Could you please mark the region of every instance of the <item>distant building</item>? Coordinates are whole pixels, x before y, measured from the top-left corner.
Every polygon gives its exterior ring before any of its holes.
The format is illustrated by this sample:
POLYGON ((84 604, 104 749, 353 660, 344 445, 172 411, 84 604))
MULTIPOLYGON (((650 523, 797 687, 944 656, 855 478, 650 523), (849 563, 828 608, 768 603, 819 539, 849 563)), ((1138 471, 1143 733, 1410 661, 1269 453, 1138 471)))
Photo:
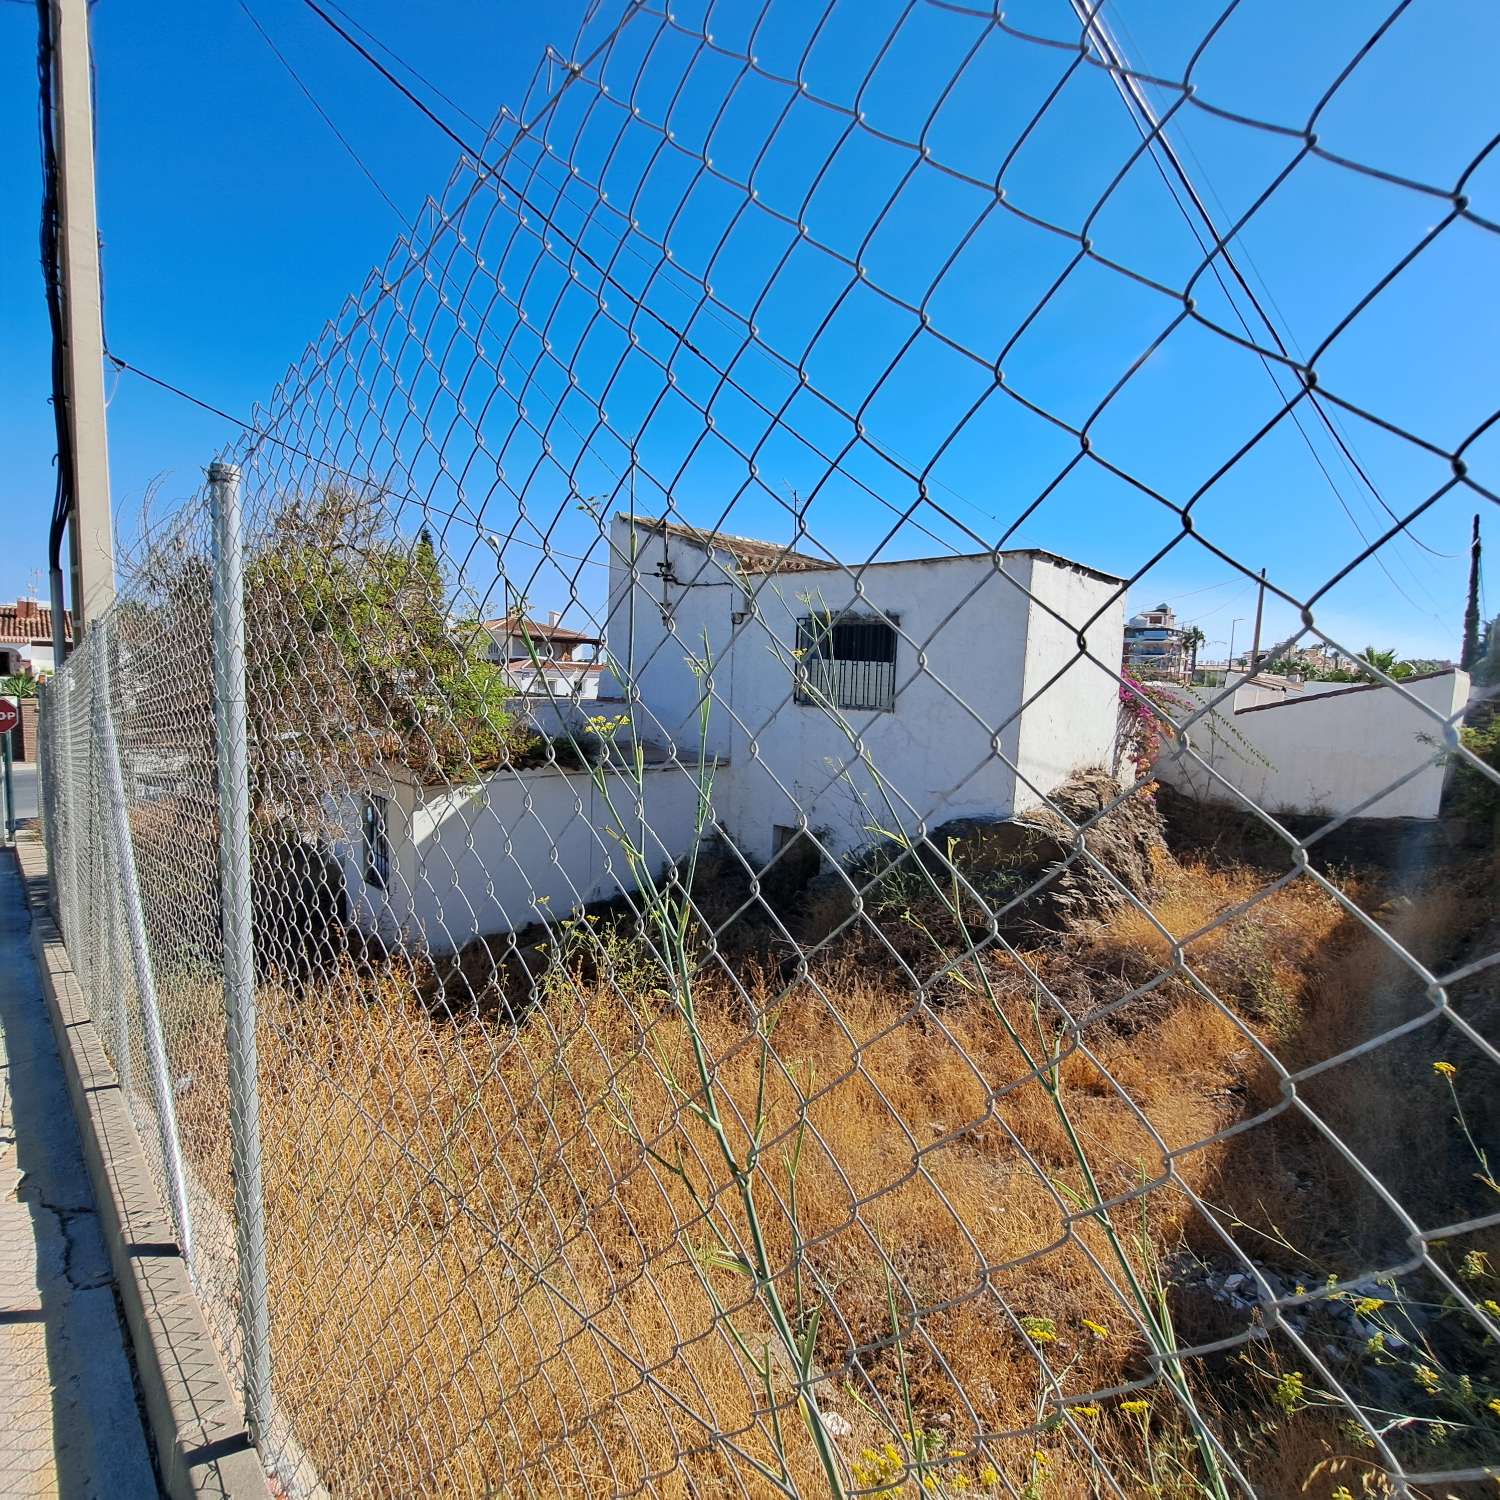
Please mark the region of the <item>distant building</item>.
MULTIPOLYGON (((50 676, 54 670, 51 608, 34 599, 24 597, 13 604, 0 604, 0 675, 29 675, 39 677, 50 676)), ((72 644, 71 618, 64 612, 64 636, 67 643, 72 644)))
POLYGON ((1179 679, 1184 676, 1187 656, 1184 639, 1185 631, 1178 625, 1175 613, 1165 602, 1129 618, 1124 628, 1124 665, 1133 675, 1179 679))
POLYGON ((489 659, 504 666, 511 685, 520 693, 575 698, 596 698, 603 665, 596 658, 601 638, 563 626, 559 612, 551 612, 544 621, 515 614, 484 622, 483 629, 490 635, 489 659))

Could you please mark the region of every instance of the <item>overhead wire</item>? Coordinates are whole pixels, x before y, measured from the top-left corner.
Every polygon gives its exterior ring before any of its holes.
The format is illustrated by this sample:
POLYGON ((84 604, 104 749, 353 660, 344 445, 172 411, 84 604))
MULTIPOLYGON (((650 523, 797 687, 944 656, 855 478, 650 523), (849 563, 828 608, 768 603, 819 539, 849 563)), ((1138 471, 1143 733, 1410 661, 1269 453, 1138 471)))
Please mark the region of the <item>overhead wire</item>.
MULTIPOLYGON (((1221 236, 1160 123, 1137 96, 1134 75, 1126 82, 1127 67, 1100 13, 1102 4, 1093 11, 1081 10, 1085 37, 1092 41, 1127 108, 1128 113, 1176 207, 1185 220, 1231 310, 1280 397, 1286 401, 1279 378, 1267 355, 1261 350, 1218 264, 1222 259, 1260 317, 1281 355, 1292 358, 1276 327, 1237 266, 1227 242, 1221 236), (1162 156, 1173 169, 1212 239, 1212 249, 1169 176, 1162 156)), ((1285 409, 1357 535, 1394 589, 1411 607, 1440 621, 1440 617, 1417 603, 1400 585, 1365 532, 1312 441, 1293 400, 1285 409)), ((1386 508, 1402 532, 1418 540, 1387 504, 1386 508)), ((1305 391, 1315 410, 1322 414, 1315 392, 1308 386, 1305 391)), ((1083 0, 1072 0, 1077 13, 1083 0)), ((1413 573, 1413 581, 1426 590, 1413 573)))
MULTIPOLYGON (((472 145, 392 72, 315 0, 303 0, 304 4, 384 78, 465 153, 482 175, 504 181, 498 169, 486 160, 483 152, 472 145)), ((951 543, 918 521, 912 520, 911 524, 940 545, 954 550, 951 543)), ((571 241, 577 254, 596 270, 605 271, 577 241, 571 241)), ((870 495, 893 512, 904 514, 900 509, 868 486, 861 486, 870 495)), ((524 193, 511 187, 522 203, 536 211, 543 222, 550 222, 549 216, 534 207, 524 193)), ((666 326, 659 313, 652 314, 666 326)))
POLYGON ((271 52, 295 83, 320 118, 404 227, 410 232, 414 232, 414 226, 397 205, 395 201, 304 80, 248 5, 247 0, 237 0, 238 5, 271 52))
MULTIPOLYGON (((1392 521, 1400 522, 1400 517, 1386 501, 1355 451, 1337 411, 1330 411, 1318 392, 1314 390, 1309 393, 1311 404, 1337 446, 1347 468, 1378 502, 1392 521)), ((1286 344, 1279 344, 1284 354, 1289 350, 1301 361, 1303 353, 1289 320, 1260 269, 1246 240, 1241 238, 1236 254, 1249 268, 1285 331, 1286 344)), ((1228 211, 1211 178, 1186 134, 1180 136, 1182 148, 1198 168, 1196 179, 1213 199, 1220 212, 1228 216, 1228 211)), ((1451 561, 1461 556, 1463 552, 1445 553, 1431 546, 1408 527, 1402 527, 1408 538, 1420 548, 1435 557, 1451 561)), ((1134 49, 1139 52, 1128 24, 1116 5, 1117 24, 1134 49)), ((1258 308, 1274 338, 1277 330, 1262 309, 1258 308)))
MULTIPOLYGON (((326 3, 374 46, 480 131, 489 128, 441 87, 335 0, 326 3)), ((650 269, 692 280, 691 274, 673 261, 663 261, 656 267, 627 234, 616 231, 603 222, 596 222, 594 227, 616 239, 624 250, 650 269)), ((1001 525, 1001 518, 983 508, 935 475, 930 481, 977 515, 1001 525)), ((711 298, 703 306, 705 312, 722 326, 737 334, 739 330, 711 298)), ((913 462, 893 444, 883 438, 878 441, 896 460, 911 467, 913 462)), ((547 184, 564 197, 579 184, 569 175, 559 184, 547 184)), ((773 357, 757 343, 750 348, 768 360, 773 357)), ((538 174, 552 163, 548 157, 537 162, 538 174)), ((680 295, 692 295, 679 287, 680 295)))
MULTIPOLYGON (((317 0, 302 0, 314 12, 453 140, 479 165, 488 167, 482 152, 467 142, 328 15, 317 0)), ((488 128, 393 48, 332 0, 327 3, 376 47, 481 131, 488 128)), ((673 273, 692 281, 691 274, 669 260, 656 267, 627 234, 614 231, 603 222, 595 221, 594 227, 615 240, 621 248, 652 270, 673 273)), ((980 517, 1002 524, 1001 518, 980 506, 936 476, 930 482, 980 517)), ((866 441, 874 447, 884 449, 895 459, 911 468, 911 461, 893 444, 882 438, 877 440, 867 435, 866 441)), ((705 312, 733 333, 740 333, 711 299, 701 304, 705 312)), ((573 178, 565 178, 562 184, 547 182, 547 186, 563 197, 575 186, 573 178)), ((916 527, 941 545, 952 545, 916 521, 916 527)), ((772 356, 758 344, 749 345, 768 360, 772 356)), ((673 288, 680 296, 691 297, 691 293, 678 286, 673 288)), ((541 166, 550 164, 544 159, 537 164, 539 175, 541 166)))
MULTIPOLYGON (((154 374, 107 350, 106 357, 118 370, 135 376, 197 407, 238 427, 259 441, 267 442, 327 470, 331 473, 363 485, 371 485, 370 478, 344 468, 200 397, 174 383, 154 374)), ((437 505, 418 495, 406 494, 375 484, 373 488, 420 509, 423 513, 441 517, 472 528, 481 535, 489 534, 482 518, 469 507, 469 515, 464 515, 437 505)), ((598 567, 608 567, 599 560, 514 537, 507 542, 598 567)))

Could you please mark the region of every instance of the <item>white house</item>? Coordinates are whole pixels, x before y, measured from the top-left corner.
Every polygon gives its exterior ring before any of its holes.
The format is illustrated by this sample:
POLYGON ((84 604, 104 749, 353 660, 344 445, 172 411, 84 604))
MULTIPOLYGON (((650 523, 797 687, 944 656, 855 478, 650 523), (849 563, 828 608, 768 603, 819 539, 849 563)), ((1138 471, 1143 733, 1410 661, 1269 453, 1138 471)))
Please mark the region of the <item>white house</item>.
POLYGON ((1184 629, 1179 626, 1175 613, 1167 603, 1161 604, 1131 616, 1124 628, 1124 660, 1127 670, 1159 677, 1182 677, 1187 656, 1184 629))
POLYGON ((507 679, 518 692, 542 696, 587 699, 597 697, 603 666, 597 659, 600 638, 562 625, 559 612, 551 612, 544 621, 513 613, 481 624, 489 636, 488 659, 505 666, 507 679))
POLYGON ((714 813, 743 852, 763 861, 799 826, 815 830, 830 853, 844 854, 875 839, 870 827, 897 821, 914 837, 958 816, 1008 817, 1033 806, 1077 768, 1109 763, 1116 733, 1122 625, 1121 579, 1037 550, 1022 550, 847 566, 771 544, 640 517, 614 519, 606 635, 617 692, 637 696, 640 730, 688 756, 697 739, 706 695, 708 751, 728 764, 715 783, 714 813))
POLYGON ((635 884, 623 841, 631 838, 657 876, 691 847, 698 803, 697 784, 690 772, 658 755, 650 757, 637 785, 633 776, 608 771, 600 778, 550 765, 496 773, 473 785, 431 788, 396 770, 372 776, 361 790, 351 790, 332 813, 345 832, 336 845, 351 920, 360 929, 386 938, 422 942, 432 953, 452 952, 477 936, 518 930, 538 921, 553 921, 588 903, 612 899, 635 884))
MULTIPOLYGON (((1116 742, 1122 626, 1121 580, 1045 552, 1026 550, 867 564, 852 568, 776 545, 646 518, 617 517, 612 524, 604 694, 596 704, 554 705, 550 722, 577 732, 588 714, 629 717, 624 739, 649 747, 639 797, 631 777, 610 772, 602 789, 586 771, 550 766, 496 772, 469 788, 422 787, 399 775, 350 798, 339 814, 348 834, 340 846, 354 919, 364 928, 420 938, 437 952, 619 894, 632 885, 621 837, 643 846, 654 871, 687 854, 694 839, 700 754, 713 767, 710 818, 750 861, 764 865, 798 830, 812 830, 830 856, 843 857, 899 828, 914 840, 957 817, 1005 818, 1033 807, 1078 768, 1110 763, 1116 742)), ((509 651, 520 631, 493 621, 498 650, 509 651)))
MULTIPOLYGON (((31 598, 23 598, 10 605, 0 605, 0 675, 23 674, 40 677, 51 675, 54 669, 51 607, 31 598)), ((65 641, 72 645, 71 616, 65 613, 64 620, 65 641)))

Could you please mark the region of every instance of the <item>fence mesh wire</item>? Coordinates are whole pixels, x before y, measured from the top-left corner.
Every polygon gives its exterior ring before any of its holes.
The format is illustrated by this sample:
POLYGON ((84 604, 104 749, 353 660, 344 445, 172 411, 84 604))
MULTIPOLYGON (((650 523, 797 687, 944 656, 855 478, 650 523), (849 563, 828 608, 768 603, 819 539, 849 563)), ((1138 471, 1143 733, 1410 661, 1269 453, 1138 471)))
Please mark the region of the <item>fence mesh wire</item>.
MULTIPOLYGON (((1196 17, 1172 76, 1139 74, 1082 2, 1020 22, 963 4, 594 8, 572 52, 545 56, 520 114, 505 112, 256 417, 240 449, 257 1028, 272 1398, 256 1437, 287 1494, 1451 1495, 1500 1465, 1500 1223, 1492 1165, 1496 942, 1483 831, 1500 777, 1463 737, 1466 680, 1367 660, 1343 702, 1260 708, 1234 660, 1211 688, 1121 667, 1125 594, 1180 552, 1254 581, 1260 564, 1215 542, 1215 488, 1357 429, 1422 460, 1424 480, 1346 547, 1306 598, 1267 578, 1301 623, 1264 653, 1353 652, 1319 611, 1352 570, 1406 555, 1412 523, 1455 495, 1494 501, 1472 461, 1496 413, 1443 440, 1320 376, 1394 277, 1458 235, 1488 251, 1497 228, 1468 197, 1489 147, 1435 183, 1319 139, 1348 79, 1400 46, 1401 7, 1376 16, 1300 119, 1262 119, 1197 87, 1206 56, 1243 41, 1237 7, 1196 17), (1306 354, 1252 313, 1226 245, 1296 196, 1310 171, 1384 195, 1416 217, 1306 354), (1162 356, 1264 365, 1266 401, 1231 424, 1204 422, 1201 483, 1171 483, 1132 429, 1159 411, 1162 356), (1276 804, 1269 715, 1355 714, 1325 808, 1276 804), (1239 150, 1268 152, 1264 187, 1214 214, 1193 210, 1169 140, 1177 116, 1211 120, 1239 150), (1109 572, 1022 543, 1038 515, 1125 512, 1133 529, 1109 572), (1430 821, 1425 844, 1372 831, 1361 815, 1420 811, 1446 775, 1471 818, 1430 821), (1194 230, 1170 253, 1116 211, 1147 179, 1194 230), (994 453, 993 516, 948 483, 955 454, 994 453), (1099 315, 1142 331, 1117 367, 1076 330, 1099 315), (1348 737, 1379 740, 1372 781, 1348 737)), ((212 585, 217 558, 206 493, 142 535, 109 613, 46 690, 45 823, 64 932, 232 1375, 248 1372, 231 1147, 244 1115, 227 1070, 212 585)))

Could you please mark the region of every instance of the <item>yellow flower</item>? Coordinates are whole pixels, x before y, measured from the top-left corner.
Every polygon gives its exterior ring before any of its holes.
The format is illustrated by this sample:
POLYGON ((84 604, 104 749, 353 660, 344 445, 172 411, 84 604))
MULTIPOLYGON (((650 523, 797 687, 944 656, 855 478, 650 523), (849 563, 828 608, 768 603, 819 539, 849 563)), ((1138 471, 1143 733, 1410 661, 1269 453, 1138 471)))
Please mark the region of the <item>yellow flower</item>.
POLYGON ((1500 1317, 1500 1302, 1493 1299, 1486 1299, 1479 1305, 1493 1317, 1500 1317))
POLYGON ((1425 1364, 1418 1364, 1413 1371, 1413 1377, 1428 1393, 1434 1393, 1440 1388, 1440 1378, 1437 1371, 1425 1364))
POLYGON ((1293 1371, 1281 1376, 1276 1385, 1273 1398, 1278 1406, 1284 1411, 1290 1413, 1301 1403, 1304 1395, 1305 1377, 1301 1372, 1293 1371))
POLYGON ((979 1471, 978 1477, 981 1484, 987 1487, 992 1487, 999 1484, 1000 1476, 998 1471, 992 1463, 987 1462, 979 1471))
POLYGON ((1100 1416, 1100 1406, 1093 1404, 1079 1404, 1070 1409, 1076 1415, 1091 1418, 1100 1416))
POLYGON ((1354 1305, 1355 1313, 1366 1314, 1376 1311, 1385 1305, 1385 1299, 1374 1297, 1365 1297, 1356 1301, 1354 1305))
POLYGON ((1478 1280, 1487 1274, 1489 1269, 1489 1257, 1487 1252, 1471 1250, 1464 1257, 1459 1269, 1460 1276, 1467 1280, 1478 1280))
POLYGON ((1034 1454, 1034 1463, 1040 1468, 1045 1469, 1050 1466, 1050 1461, 1046 1453, 1038 1449, 1034 1454))
POLYGON ((1101 1324, 1086 1318, 1081 1320, 1084 1328, 1091 1332, 1097 1339, 1107 1339, 1110 1335, 1107 1326, 1101 1324))
POLYGON ((1500 1398, 1491 1398, 1487 1403, 1488 1410, 1500 1416, 1500 1398))
POLYGON ((1131 1414, 1145 1414, 1149 1409, 1149 1401, 1144 1399, 1135 1399, 1121 1402, 1120 1411, 1131 1414))
POLYGON ((1434 1073, 1449 1079, 1456 1076, 1457 1068, 1449 1061, 1435 1061, 1432 1065, 1434 1073))
POLYGON ((1055 1322, 1050 1318, 1027 1316, 1019 1320, 1022 1331, 1036 1343, 1048 1343, 1056 1340, 1055 1322))
POLYGON ((923 1477, 922 1484, 923 1488, 934 1493, 938 1488, 938 1481, 935 1475, 928 1475, 923 1477))

